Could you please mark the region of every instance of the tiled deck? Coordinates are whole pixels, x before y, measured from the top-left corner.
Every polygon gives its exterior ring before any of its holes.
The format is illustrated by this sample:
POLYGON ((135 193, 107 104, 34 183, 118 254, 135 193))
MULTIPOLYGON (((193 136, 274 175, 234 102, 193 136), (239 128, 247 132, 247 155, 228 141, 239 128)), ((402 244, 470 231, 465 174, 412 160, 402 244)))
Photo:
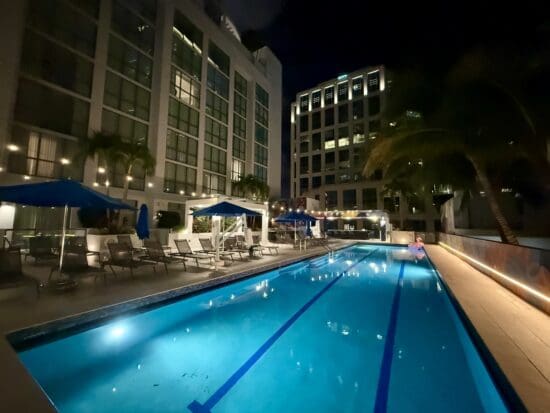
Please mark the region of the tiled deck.
POLYGON ((550 317, 524 301, 498 284, 494 280, 478 271, 454 255, 439 246, 426 246, 427 252, 487 347, 510 383, 514 388, 529 412, 550 412, 550 317))

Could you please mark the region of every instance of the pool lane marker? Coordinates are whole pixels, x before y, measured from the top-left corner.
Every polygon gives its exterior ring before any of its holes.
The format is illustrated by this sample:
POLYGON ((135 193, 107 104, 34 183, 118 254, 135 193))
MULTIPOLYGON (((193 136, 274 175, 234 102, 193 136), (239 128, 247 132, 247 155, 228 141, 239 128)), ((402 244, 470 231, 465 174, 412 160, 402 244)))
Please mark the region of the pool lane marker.
POLYGON ((387 409, 391 371, 393 356, 398 313, 402 288, 402 283, 404 272, 405 262, 402 262, 395 291, 391 309, 390 319, 387 332, 379 378, 374 409, 374 413, 385 413, 387 409))
POLYGON ((345 272, 348 272, 379 249, 376 248, 356 262, 354 265, 348 267, 333 280, 318 292, 291 317, 270 337, 263 344, 225 383, 215 392, 210 397, 203 405, 195 400, 188 405, 188 409, 194 413, 210 413, 212 409, 247 372, 269 349, 298 319, 302 315, 323 295, 338 281, 342 278, 345 272))

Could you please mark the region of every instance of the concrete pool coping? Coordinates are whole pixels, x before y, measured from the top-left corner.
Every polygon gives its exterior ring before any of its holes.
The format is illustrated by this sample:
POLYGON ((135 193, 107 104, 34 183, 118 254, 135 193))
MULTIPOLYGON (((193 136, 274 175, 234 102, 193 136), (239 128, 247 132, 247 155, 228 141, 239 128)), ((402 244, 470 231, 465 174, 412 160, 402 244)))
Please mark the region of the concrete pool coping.
MULTIPOLYGON (((427 246, 427 251, 431 260, 486 347, 529 411, 543 412, 545 407, 550 405, 550 384, 548 380, 550 367, 550 322, 547 316, 509 292, 489 278, 438 246, 427 246), (528 326, 533 329, 532 324, 541 325, 538 335, 542 345, 536 345, 530 342, 532 335, 521 334, 521 327, 528 326), (506 320, 510 311, 521 315, 520 319, 525 321, 506 320), (497 307, 490 307, 492 313, 488 314, 485 301, 497 307)), ((185 285, 104 306, 100 305, 90 311, 78 312, 44 323, 19 327, 9 335, 12 341, 34 338, 68 329, 73 329, 82 324, 104 321, 116 314, 132 312, 165 301, 179 298, 307 259, 326 254, 326 250, 317 248, 305 254, 271 260, 263 265, 243 269, 239 268, 220 277, 195 280, 185 285)), ((0 391, 3 396, 1 402, 6 411, 33 411, 56 412, 48 398, 20 362, 14 350, 5 337, 0 337, 0 362, 4 366, 0 371, 0 391)), ((357 242, 352 241, 338 244, 334 249, 344 248, 357 242)), ((11 332, 3 330, 3 336, 11 332)))

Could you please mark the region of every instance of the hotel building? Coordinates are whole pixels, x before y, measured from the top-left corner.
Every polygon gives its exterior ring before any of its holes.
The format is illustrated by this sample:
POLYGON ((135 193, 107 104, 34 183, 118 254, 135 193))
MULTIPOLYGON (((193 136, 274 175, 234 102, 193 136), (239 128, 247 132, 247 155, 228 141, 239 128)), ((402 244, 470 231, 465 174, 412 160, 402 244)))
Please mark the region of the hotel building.
MULTIPOLYGON (((245 174, 254 174, 269 185, 273 196, 280 194, 282 66, 267 46, 251 52, 241 42, 235 26, 221 11, 217 1, 177 0, 40 0, 12 1, 2 0, 0 67, 2 86, 0 93, 0 183, 5 185, 59 178, 80 180, 99 190, 120 198, 125 178, 130 181, 129 200, 136 205, 145 202, 152 211, 165 210, 184 211, 185 199, 211 194, 232 194, 232 182, 245 174), (79 161, 80 141, 98 131, 121 135, 125 140, 147 145, 156 159, 156 167, 152 177, 137 168, 128 178, 122 169, 108 170, 93 160, 79 161)), ((31 219, 19 208, 15 224, 24 226, 31 219)))

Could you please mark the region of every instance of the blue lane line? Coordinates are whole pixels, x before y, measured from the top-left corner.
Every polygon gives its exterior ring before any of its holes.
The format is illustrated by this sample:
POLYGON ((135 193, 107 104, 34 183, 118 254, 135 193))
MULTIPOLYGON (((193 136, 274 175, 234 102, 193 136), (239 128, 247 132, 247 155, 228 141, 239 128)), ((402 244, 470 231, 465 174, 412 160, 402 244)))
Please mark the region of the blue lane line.
POLYGON ((350 270, 368 257, 378 249, 374 249, 370 254, 366 255, 344 271, 322 289, 303 306, 276 331, 230 378, 203 404, 195 400, 188 405, 188 409, 194 413, 210 413, 212 409, 227 393, 267 351, 298 319, 306 311, 339 280, 340 280, 345 272, 350 270))
POLYGON ((402 288, 402 281, 404 273, 405 262, 402 262, 398 278, 396 290, 394 294, 389 322, 384 349, 380 374, 378 384, 374 409, 374 413, 385 413, 387 410, 389 387, 394 349, 395 336, 397 324, 397 319, 400 301, 400 297, 402 288))

